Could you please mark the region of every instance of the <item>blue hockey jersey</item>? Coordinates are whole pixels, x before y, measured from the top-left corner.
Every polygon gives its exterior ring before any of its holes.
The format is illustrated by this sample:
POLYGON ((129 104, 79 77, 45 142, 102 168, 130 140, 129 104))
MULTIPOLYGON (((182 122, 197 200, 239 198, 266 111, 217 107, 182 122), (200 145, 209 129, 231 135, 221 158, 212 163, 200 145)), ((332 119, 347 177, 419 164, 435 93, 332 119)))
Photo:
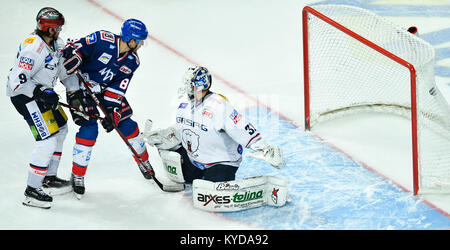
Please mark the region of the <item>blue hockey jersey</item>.
POLYGON ((76 47, 82 56, 82 64, 78 69, 82 75, 87 76, 88 80, 100 84, 103 94, 103 98, 106 106, 119 106, 125 94, 131 79, 139 64, 139 59, 136 53, 131 52, 127 52, 121 55, 119 53, 119 46, 120 36, 107 31, 102 30, 93 33, 83 38, 73 41, 76 47))

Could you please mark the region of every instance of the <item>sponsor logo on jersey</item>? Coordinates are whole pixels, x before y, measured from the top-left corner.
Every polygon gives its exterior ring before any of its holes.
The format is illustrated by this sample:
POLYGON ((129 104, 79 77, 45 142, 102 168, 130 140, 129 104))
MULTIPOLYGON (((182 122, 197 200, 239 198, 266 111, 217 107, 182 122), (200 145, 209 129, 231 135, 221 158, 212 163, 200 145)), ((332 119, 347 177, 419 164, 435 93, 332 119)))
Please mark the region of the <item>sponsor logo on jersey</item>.
POLYGON ((133 71, 126 66, 124 64, 119 70, 124 73, 127 74, 131 74, 132 72, 133 71))
POLYGON ((214 116, 213 112, 205 108, 202 112, 202 115, 212 119, 214 116))
POLYGON ((195 128, 196 127, 200 129, 205 132, 209 130, 208 129, 205 124, 201 124, 192 120, 181 117, 177 117, 176 119, 177 123, 178 123, 193 127, 195 128))
MULTIPOLYGON (((200 136, 191 130, 187 129, 183 129, 181 137, 182 137, 182 142, 184 147, 191 156, 196 157, 199 155, 195 154, 199 147, 199 142, 200 136)), ((207 168, 206 167, 206 166, 202 164, 198 165, 194 164, 201 169, 207 168)))
POLYGON ((23 45, 29 44, 33 44, 36 38, 37 37, 30 37, 26 39, 25 39, 23 43, 23 45))
POLYGON ((28 70, 32 70, 35 62, 34 59, 33 59, 26 57, 22 56, 21 58, 20 56, 18 67, 28 70))
POLYGON ((98 72, 103 76, 104 76, 103 81, 110 80, 108 81, 112 81, 112 77, 113 78, 115 74, 110 70, 112 69, 105 68, 98 72))
POLYGON ((98 59, 98 61, 102 62, 104 64, 108 64, 110 60, 112 57, 112 55, 105 53, 103 53, 98 59))
POLYGON ((49 54, 45 59, 45 63, 46 63, 50 62, 53 58, 51 54, 49 54))
POLYGON ((103 40, 113 43, 114 43, 114 35, 112 33, 106 32, 102 32, 102 31, 100 32, 101 36, 100 38, 103 40))
POLYGON ((243 148, 241 144, 239 144, 237 148, 237 152, 242 155, 243 151, 243 148))
POLYGON ((188 103, 181 103, 178 108, 179 109, 185 109, 187 107, 188 103))
POLYGON ((92 44, 96 42, 97 40, 96 33, 94 33, 90 34, 90 35, 86 37, 86 44, 92 44))
POLYGON ((241 119, 242 117, 243 116, 239 113, 234 109, 230 116, 230 117, 236 125, 241 119))
POLYGON ((44 42, 42 41, 39 46, 37 50, 36 51, 37 53, 41 53, 42 50, 44 46, 44 42))

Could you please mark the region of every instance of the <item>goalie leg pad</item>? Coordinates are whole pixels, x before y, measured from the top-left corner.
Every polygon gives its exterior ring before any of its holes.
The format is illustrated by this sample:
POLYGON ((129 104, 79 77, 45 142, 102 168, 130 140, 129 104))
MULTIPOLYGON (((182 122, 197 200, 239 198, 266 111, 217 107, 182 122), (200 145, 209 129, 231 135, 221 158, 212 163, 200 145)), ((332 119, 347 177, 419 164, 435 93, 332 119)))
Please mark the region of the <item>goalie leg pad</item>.
POLYGON ((181 162, 181 155, 178 153, 173 151, 165 150, 159 150, 159 153, 162 160, 164 169, 167 171, 167 176, 173 181, 179 183, 184 183, 185 181, 183 174, 181 162))
POLYGON ((288 198, 287 181, 279 177, 269 176, 259 176, 227 182, 213 182, 199 179, 193 180, 193 201, 194 207, 203 210, 217 212, 228 212, 239 211, 267 205, 274 206, 284 206, 288 198))

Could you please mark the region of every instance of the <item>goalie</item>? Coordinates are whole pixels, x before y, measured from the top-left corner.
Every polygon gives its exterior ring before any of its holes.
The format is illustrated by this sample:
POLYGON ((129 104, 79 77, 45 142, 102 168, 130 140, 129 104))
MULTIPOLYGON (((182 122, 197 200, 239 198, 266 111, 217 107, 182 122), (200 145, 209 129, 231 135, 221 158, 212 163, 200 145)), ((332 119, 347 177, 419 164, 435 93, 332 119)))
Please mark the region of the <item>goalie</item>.
MULTIPOLYGON (((265 190, 267 185, 276 183, 278 191, 276 193, 278 202, 281 193, 284 196, 279 204, 284 205, 287 195, 287 183, 280 178, 264 176, 235 181, 235 174, 242 160, 243 147, 249 148, 253 151, 250 156, 267 162, 277 169, 283 168, 285 164, 281 148, 267 143, 262 137, 259 131, 240 113, 234 108, 224 96, 210 91, 212 79, 211 75, 205 67, 198 66, 189 68, 185 75, 183 92, 187 94, 182 97, 176 113, 176 124, 166 129, 151 130, 151 120, 146 125, 144 135, 148 144, 157 147, 169 178, 175 182, 193 184, 194 206, 197 202, 212 203, 207 197, 223 196, 219 190, 235 192, 238 186, 243 190, 250 192, 257 189, 265 190), (234 187, 230 191, 229 186, 234 187)), ((266 204, 269 196, 273 196, 273 189, 266 193, 264 204, 266 204)), ((211 209, 217 211, 231 211, 221 206, 221 209, 211 209)), ((214 200, 213 204, 218 205, 218 201, 214 200)), ((229 204, 233 199, 229 198, 229 204)))

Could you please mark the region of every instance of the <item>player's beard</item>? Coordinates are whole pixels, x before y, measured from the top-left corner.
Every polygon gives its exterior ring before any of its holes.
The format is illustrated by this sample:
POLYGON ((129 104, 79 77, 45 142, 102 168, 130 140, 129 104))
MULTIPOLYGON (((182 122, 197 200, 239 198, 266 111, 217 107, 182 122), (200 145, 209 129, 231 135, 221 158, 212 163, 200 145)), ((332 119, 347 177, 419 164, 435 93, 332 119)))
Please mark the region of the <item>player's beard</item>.
POLYGON ((55 33, 54 33, 52 37, 53 41, 57 41, 58 37, 59 37, 59 33, 57 32, 55 33))

